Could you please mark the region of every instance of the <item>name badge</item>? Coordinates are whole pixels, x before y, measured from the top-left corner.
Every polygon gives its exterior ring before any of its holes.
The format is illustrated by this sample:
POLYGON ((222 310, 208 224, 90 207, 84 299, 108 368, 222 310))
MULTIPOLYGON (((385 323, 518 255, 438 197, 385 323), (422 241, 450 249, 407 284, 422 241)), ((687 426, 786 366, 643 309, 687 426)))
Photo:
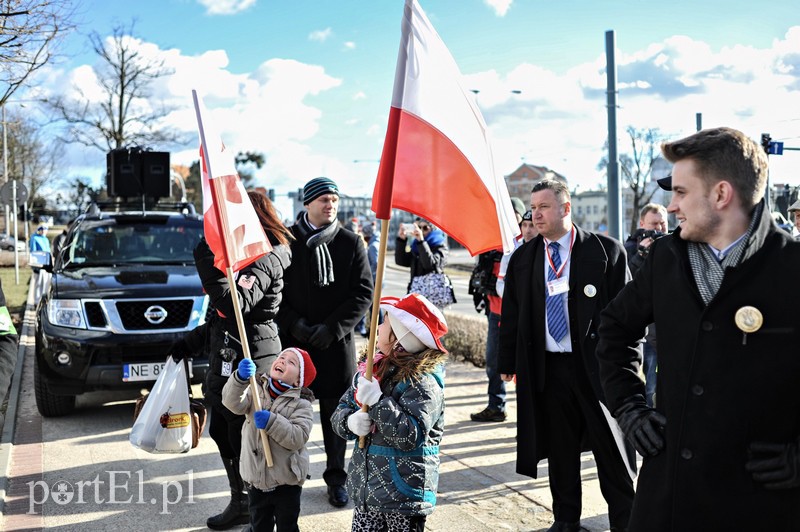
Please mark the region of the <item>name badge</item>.
POLYGON ((230 376, 232 373, 232 363, 230 362, 224 362, 223 360, 221 367, 221 376, 226 377, 230 376))
POLYGON ((549 281, 547 283, 548 296, 553 296, 564 293, 568 292, 569 288, 568 279, 564 277, 549 281))

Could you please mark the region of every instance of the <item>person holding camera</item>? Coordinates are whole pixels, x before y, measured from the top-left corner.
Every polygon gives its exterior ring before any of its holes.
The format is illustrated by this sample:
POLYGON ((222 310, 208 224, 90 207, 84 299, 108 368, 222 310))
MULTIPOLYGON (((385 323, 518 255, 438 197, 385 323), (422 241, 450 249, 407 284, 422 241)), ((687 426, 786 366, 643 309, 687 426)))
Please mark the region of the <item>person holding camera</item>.
MULTIPOLYGON (((639 227, 626 241, 624 245, 627 253, 628 263, 632 276, 635 276, 648 254, 650 247, 655 240, 666 234, 667 230, 667 211, 664 206, 656 203, 647 203, 640 212, 639 227)), ((654 323, 648 326, 648 330, 643 347, 643 361, 646 389, 646 399, 648 406, 653 407, 656 390, 656 373, 657 363, 656 340, 656 328, 654 323)))
MULTIPOLYGON (((427 290, 418 290, 442 310, 448 304, 456 302, 451 285, 448 303, 443 303, 437 292, 445 289, 444 284, 451 284, 444 272, 449 251, 446 234, 427 220, 418 217, 413 224, 401 224, 396 238, 395 249, 395 263, 400 266, 410 267, 410 278, 407 291, 412 292, 415 279, 431 274, 440 274, 430 277, 440 277, 442 282, 439 286, 432 286, 427 290), (413 238, 408 250, 406 245, 409 238, 413 238)), ((424 278, 417 281, 424 282, 424 278)))

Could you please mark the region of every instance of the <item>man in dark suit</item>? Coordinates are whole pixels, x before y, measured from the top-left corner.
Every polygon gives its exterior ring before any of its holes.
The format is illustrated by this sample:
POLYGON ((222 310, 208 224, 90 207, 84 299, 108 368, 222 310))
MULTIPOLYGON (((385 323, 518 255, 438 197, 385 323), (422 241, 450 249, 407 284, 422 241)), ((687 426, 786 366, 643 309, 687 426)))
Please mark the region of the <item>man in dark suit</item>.
POLYGON ((672 176, 658 181, 673 194, 667 210, 679 219, 679 229, 651 244, 649 255, 634 279, 602 313, 597 353, 602 382, 610 411, 644 458, 629 529, 648 532, 729 530, 800 531, 800 369, 800 330, 796 310, 800 286, 795 280, 800 269, 800 244, 775 225, 764 200, 769 162, 760 144, 731 128, 712 128, 661 146, 665 159, 673 163, 672 176), (636 377, 641 359, 632 347, 648 323, 655 320, 658 327, 658 389, 655 409, 646 405, 644 384, 636 377))
POLYGON ((614 239, 581 230, 572 224, 570 196, 565 184, 557 180, 545 179, 534 186, 531 198, 532 217, 540 236, 525 244, 511 256, 506 277, 500 332, 501 344, 498 370, 507 381, 517 378, 518 435, 517 472, 536 478, 538 461, 547 458, 555 522, 549 530, 555 532, 577 532, 580 528, 581 500, 580 455, 584 446, 594 452, 601 489, 609 507, 611 530, 626 530, 634 493, 632 480, 635 468, 632 452, 617 445, 613 433, 618 429, 605 408, 595 356, 599 313, 629 280, 624 248, 614 239))
POLYGON ((339 437, 332 430, 330 419, 342 395, 348 388, 356 369, 355 341, 352 331, 371 304, 373 282, 366 252, 360 236, 340 228, 337 219, 339 193, 337 185, 329 178, 319 177, 308 182, 303 189, 303 200, 306 210, 291 229, 296 240, 292 244, 292 265, 285 271, 283 298, 278 318, 283 347, 300 347, 309 352, 318 374, 311 388, 320 404, 320 416, 327 462, 323 477, 328 487, 329 503, 340 508, 348 503, 348 496, 344 487, 347 477, 345 466, 346 440, 339 437))

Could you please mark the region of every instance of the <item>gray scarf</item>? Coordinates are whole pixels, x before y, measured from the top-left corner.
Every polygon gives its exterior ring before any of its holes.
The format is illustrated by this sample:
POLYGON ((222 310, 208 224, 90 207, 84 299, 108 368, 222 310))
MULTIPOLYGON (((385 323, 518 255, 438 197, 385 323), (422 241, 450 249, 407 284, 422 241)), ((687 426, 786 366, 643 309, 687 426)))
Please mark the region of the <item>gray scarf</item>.
POLYGON ((324 287, 334 283, 334 278, 333 263, 328 249, 327 244, 332 241, 339 229, 337 220, 323 227, 315 229, 310 225, 307 219, 307 213, 300 217, 297 223, 298 228, 301 234, 306 240, 306 245, 315 255, 315 265, 317 276, 315 283, 317 287, 324 287))
POLYGON ((707 306, 717 293, 722 283, 726 269, 735 267, 740 264, 745 250, 748 246, 763 210, 763 202, 758 204, 754 210, 753 215, 745 235, 724 258, 720 263, 706 243, 688 242, 687 246, 689 259, 693 275, 704 303, 707 306))

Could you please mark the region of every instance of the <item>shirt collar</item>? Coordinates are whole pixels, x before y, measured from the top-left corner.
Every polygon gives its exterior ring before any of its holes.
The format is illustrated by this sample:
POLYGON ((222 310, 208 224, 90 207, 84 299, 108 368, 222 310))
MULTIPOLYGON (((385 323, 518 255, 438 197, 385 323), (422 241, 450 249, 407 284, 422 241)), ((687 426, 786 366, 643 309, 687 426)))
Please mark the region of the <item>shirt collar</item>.
POLYGON ((709 248, 715 256, 720 263, 731 251, 747 234, 746 232, 722 250, 718 250, 710 244, 707 244, 709 248))

